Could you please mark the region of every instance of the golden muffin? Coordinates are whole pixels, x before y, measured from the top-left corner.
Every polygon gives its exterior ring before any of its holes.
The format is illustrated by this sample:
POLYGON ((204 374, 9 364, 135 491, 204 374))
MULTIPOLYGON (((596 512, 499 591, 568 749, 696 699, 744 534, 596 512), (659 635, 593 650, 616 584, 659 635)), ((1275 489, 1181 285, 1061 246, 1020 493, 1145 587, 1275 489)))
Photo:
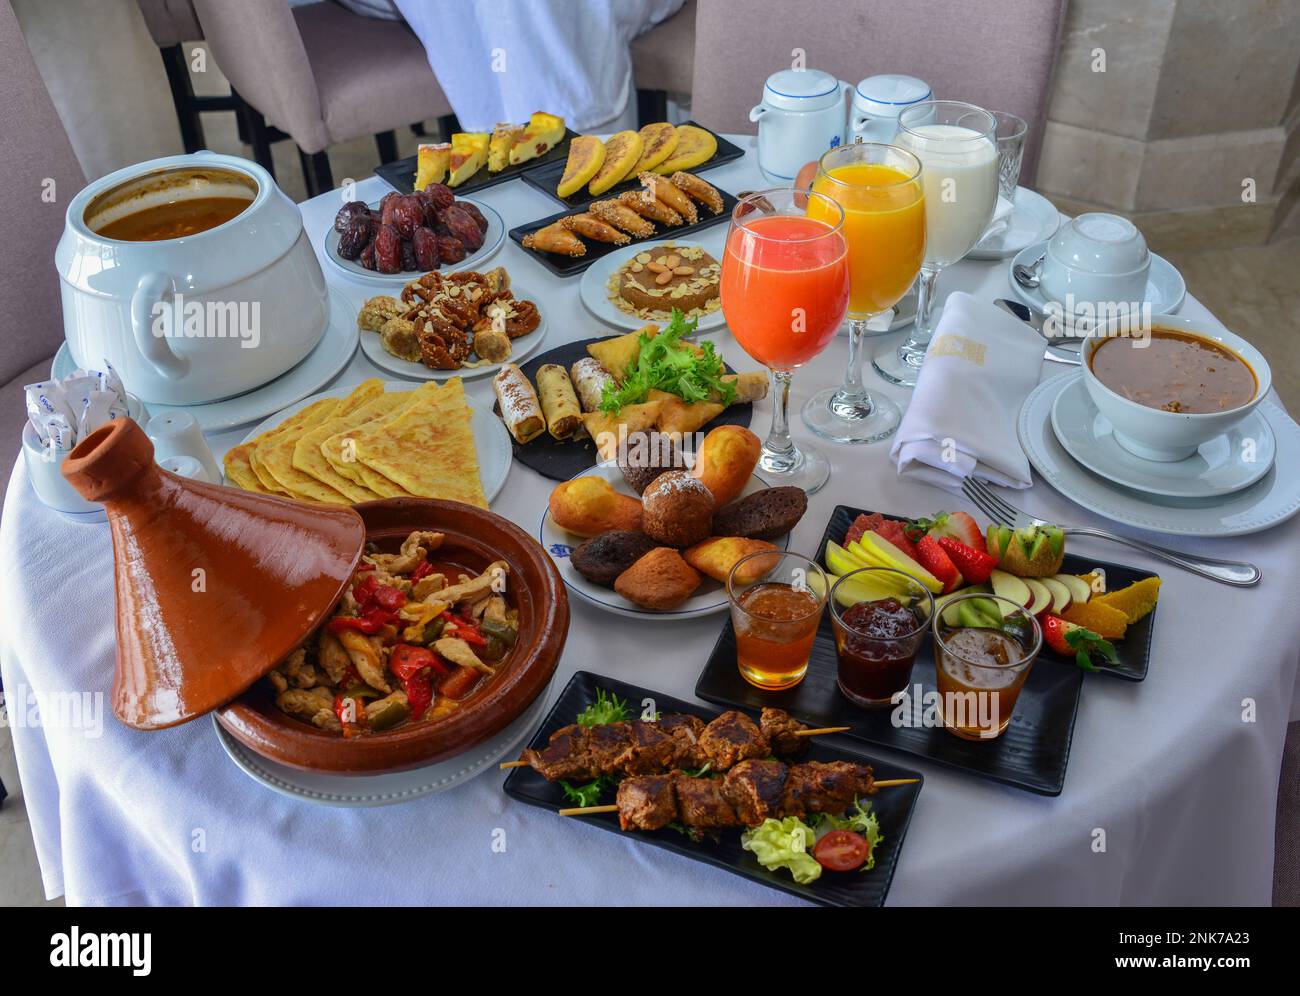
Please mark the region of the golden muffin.
MULTIPOLYGON (((774 551, 778 549, 774 544, 761 540, 738 537, 712 537, 690 547, 683 551, 683 557, 691 567, 710 578, 725 584, 735 564, 748 555, 765 551, 774 551)), ((736 575, 737 583, 743 585, 752 584, 768 574, 777 563, 777 557, 756 557, 746 563, 736 575)))
POLYGON ((678 551, 669 547, 659 547, 645 554, 615 580, 614 587, 616 592, 639 606, 659 610, 670 610, 683 603, 695 592, 701 581, 701 576, 686 562, 678 551))
POLYGON ((705 436, 696 459, 696 474, 712 493, 719 509, 738 497, 750 479, 760 456, 761 442, 758 436, 746 427, 735 425, 723 425, 712 430, 705 436))
POLYGON ((639 531, 642 527, 642 503, 633 497, 619 493, 604 478, 585 476, 558 485, 550 494, 549 509, 553 520, 560 528, 580 536, 589 537, 611 530, 639 531))
POLYGON ((716 505, 712 494, 703 483, 687 471, 673 470, 656 477, 646 488, 642 497, 642 530, 655 540, 666 545, 684 547, 698 542, 710 535, 716 505))

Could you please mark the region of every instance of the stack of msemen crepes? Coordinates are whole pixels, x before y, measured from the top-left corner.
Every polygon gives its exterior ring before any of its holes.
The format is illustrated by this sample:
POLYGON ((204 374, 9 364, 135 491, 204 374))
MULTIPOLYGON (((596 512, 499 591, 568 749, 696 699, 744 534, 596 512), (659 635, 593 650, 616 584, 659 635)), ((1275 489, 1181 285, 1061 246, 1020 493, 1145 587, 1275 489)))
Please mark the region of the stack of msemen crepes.
POLYGON ((471 426, 472 412, 467 403, 460 377, 441 384, 432 381, 410 391, 387 391, 379 379, 363 381, 348 396, 317 400, 261 435, 229 450, 224 459, 227 480, 241 488, 303 500, 347 504, 391 497, 425 497, 458 501, 486 508, 488 504, 482 487, 471 426))

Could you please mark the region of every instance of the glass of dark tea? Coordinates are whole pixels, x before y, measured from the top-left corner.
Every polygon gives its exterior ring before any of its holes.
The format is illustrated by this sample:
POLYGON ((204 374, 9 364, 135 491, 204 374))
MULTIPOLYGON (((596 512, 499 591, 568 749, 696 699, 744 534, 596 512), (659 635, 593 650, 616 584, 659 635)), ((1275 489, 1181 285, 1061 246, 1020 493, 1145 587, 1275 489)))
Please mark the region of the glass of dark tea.
POLYGON ((738 669, 745 680, 761 689, 780 690, 796 686, 806 674, 813 643, 827 598, 829 585, 822 569, 815 561, 796 553, 763 550, 742 558, 732 567, 727 584, 732 622, 736 637, 738 669))
POLYGON ((895 695, 908 685, 916 655, 925 636, 934 607, 933 597, 921 583, 905 572, 887 568, 871 567, 853 571, 840 577, 831 589, 830 601, 838 664, 838 684, 841 691, 851 702, 866 708, 889 706, 895 695))
POLYGON ((985 740, 998 738, 1008 727, 1020 693, 1042 645, 1042 633, 1038 622, 1023 606, 997 595, 969 593, 946 600, 933 615, 938 692, 944 725, 952 734, 967 740, 985 740))

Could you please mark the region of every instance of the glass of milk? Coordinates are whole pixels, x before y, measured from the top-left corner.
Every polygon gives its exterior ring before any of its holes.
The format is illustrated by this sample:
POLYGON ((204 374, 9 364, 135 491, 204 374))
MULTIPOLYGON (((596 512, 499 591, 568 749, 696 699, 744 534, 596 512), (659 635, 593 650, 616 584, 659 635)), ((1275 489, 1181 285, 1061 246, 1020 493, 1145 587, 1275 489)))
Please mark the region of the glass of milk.
POLYGON ((999 159, 995 140, 997 123, 992 113, 966 102, 940 100, 917 103, 902 111, 894 143, 914 153, 921 160, 926 212, 926 249, 919 279, 917 315, 911 334, 896 351, 883 353, 872 362, 878 373, 890 382, 913 387, 933 332, 933 306, 935 283, 941 270, 962 259, 978 242, 991 221, 999 190, 999 159))

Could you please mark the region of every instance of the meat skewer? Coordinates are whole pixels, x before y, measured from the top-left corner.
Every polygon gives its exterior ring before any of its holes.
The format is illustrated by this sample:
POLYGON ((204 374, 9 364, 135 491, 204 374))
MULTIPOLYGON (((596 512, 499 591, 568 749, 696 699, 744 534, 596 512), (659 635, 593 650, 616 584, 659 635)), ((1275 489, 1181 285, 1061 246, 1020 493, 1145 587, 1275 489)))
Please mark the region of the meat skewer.
POLYGON ((711 770, 724 771, 747 759, 775 755, 798 757, 806 748, 808 735, 824 732, 840 732, 842 728, 811 730, 782 710, 764 708, 758 724, 742 712, 726 711, 707 724, 690 714, 670 714, 657 721, 634 720, 589 727, 575 724, 556 730, 543 750, 526 749, 519 761, 501 763, 502 768, 530 766, 548 780, 587 780, 604 777, 650 774, 709 766, 711 770))
POLYGON ((812 762, 790 765, 774 760, 745 759, 718 778, 692 777, 681 771, 625 778, 619 785, 616 804, 559 810, 565 816, 618 812, 621 829, 658 830, 674 822, 699 830, 758 826, 767 818, 803 817, 812 813, 843 813, 856 799, 873 794, 880 787, 911 783, 917 779, 900 779, 876 783, 870 766, 844 762, 812 762))

